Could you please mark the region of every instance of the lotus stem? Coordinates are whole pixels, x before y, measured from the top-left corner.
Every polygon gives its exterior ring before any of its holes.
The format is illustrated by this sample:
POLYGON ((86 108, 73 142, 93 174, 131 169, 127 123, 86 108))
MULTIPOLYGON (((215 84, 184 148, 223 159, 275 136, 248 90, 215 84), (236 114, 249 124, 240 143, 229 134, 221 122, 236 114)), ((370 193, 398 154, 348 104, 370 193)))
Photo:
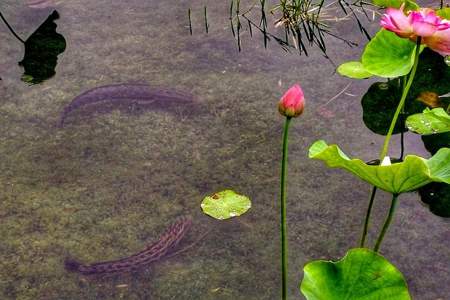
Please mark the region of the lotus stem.
POLYGON ((399 104, 395 112, 394 116, 392 120, 381 151, 379 160, 382 161, 388 153, 389 144, 396 124, 400 113, 402 110, 405 103, 406 99, 414 78, 417 69, 419 58, 420 51, 421 37, 418 37, 417 39, 415 51, 414 63, 407 82, 402 94, 399 104))
POLYGON ((287 168, 288 146, 288 134, 289 126, 291 121, 291 117, 286 117, 283 135, 283 151, 281 173, 281 184, 280 186, 281 190, 280 194, 281 210, 281 239, 282 259, 281 263, 282 275, 282 299, 285 300, 287 299, 287 242, 286 233, 287 229, 286 222, 286 180, 287 168))
MULTIPOLYGON (((421 37, 418 37, 416 43, 415 54, 413 66, 408 78, 408 82, 404 86, 401 98, 392 120, 381 151, 379 158, 381 162, 388 153, 389 146, 390 140, 392 136, 394 128, 400 114, 403 110, 406 99, 407 96, 415 76, 418 64, 419 58, 421 41, 421 37)), ((360 246, 364 247, 370 221, 371 213, 372 208, 377 189, 377 188, 373 186, 368 207, 365 219, 363 233, 360 242, 360 246)), ((401 141, 402 147, 401 156, 403 156, 403 136, 401 141)))
POLYGON ((392 220, 398 201, 398 194, 393 194, 392 200, 389 212, 379 236, 374 247, 374 252, 378 252, 385 235, 392 220))
POLYGON ((374 201, 375 195, 376 195, 377 187, 375 186, 373 186, 371 194, 367 211, 365 220, 364 227, 362 235, 360 242, 360 248, 363 248, 365 245, 365 243, 368 231, 370 221, 370 217, 374 201))

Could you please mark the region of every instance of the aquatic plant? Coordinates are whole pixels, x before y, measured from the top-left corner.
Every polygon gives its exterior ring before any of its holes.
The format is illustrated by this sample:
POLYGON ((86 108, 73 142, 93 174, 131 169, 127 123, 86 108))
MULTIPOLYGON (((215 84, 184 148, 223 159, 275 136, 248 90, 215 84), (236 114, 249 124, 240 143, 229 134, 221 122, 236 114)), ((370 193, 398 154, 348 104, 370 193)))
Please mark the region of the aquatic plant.
POLYGON ((281 245, 281 261, 282 283, 282 298, 283 300, 287 299, 287 250, 288 252, 287 237, 286 210, 286 195, 287 173, 288 145, 289 126, 292 118, 300 116, 304 109, 304 94, 300 86, 297 84, 293 86, 283 95, 278 104, 278 109, 280 114, 286 117, 283 134, 282 153, 281 178, 280 181, 280 209, 281 245))
MULTIPOLYGON (((353 19, 362 33, 369 39, 371 38, 357 14, 361 14, 369 19, 366 6, 373 6, 374 4, 360 0, 349 2, 342 0, 326 3, 322 0, 280 0, 270 8, 267 0, 259 0, 249 3, 239 0, 229 0, 229 12, 230 28, 233 36, 236 40, 238 50, 241 51, 242 47, 241 35, 246 29, 252 37, 254 31, 261 32, 265 48, 272 39, 286 51, 297 50, 299 54, 309 55, 308 48, 317 47, 328 59, 327 51, 326 36, 339 39, 351 47, 358 44, 341 37, 332 30, 332 22, 339 22, 345 20, 353 19), (274 16, 274 28, 270 30, 268 15, 274 16), (345 16, 329 16, 336 13, 336 8, 340 8, 345 16), (277 27, 283 28, 283 32, 276 31, 277 27)), ((206 7, 203 11, 205 31, 207 34, 209 28, 206 7)), ((188 12, 189 31, 192 36, 191 8, 188 12)))
MULTIPOLYGON (((416 190, 431 183, 440 183, 441 187, 448 188, 450 181, 450 148, 442 147, 435 150, 429 160, 416 155, 408 155, 403 159, 404 146, 402 141, 401 157, 394 162, 389 156, 389 147, 392 135, 406 130, 406 125, 417 133, 429 135, 449 132, 449 115, 443 108, 427 109, 420 115, 410 108, 406 113, 405 105, 411 101, 408 97, 410 90, 418 89, 416 73, 421 77, 430 75, 417 73, 420 57, 426 58, 431 52, 422 50, 426 47, 442 55, 446 55, 450 45, 450 23, 446 18, 437 16, 447 14, 446 10, 434 10, 427 8, 405 9, 405 4, 397 3, 397 7, 389 8, 381 21, 382 28, 364 49, 361 61, 346 62, 337 69, 339 73, 348 77, 359 79, 377 76, 388 79, 386 93, 392 92, 392 82, 401 82, 401 97, 396 102, 396 109, 389 113, 390 121, 388 127, 376 130, 381 134, 386 135, 381 148, 377 165, 368 164, 358 159, 351 159, 344 154, 337 145, 328 146, 324 141, 317 141, 310 148, 310 158, 324 160, 329 167, 343 168, 363 180, 373 185, 365 218, 359 248, 351 249, 340 262, 317 261, 308 263, 304 268, 305 276, 299 288, 308 300, 333 299, 410 299, 406 283, 402 275, 395 267, 379 254, 382 243, 394 216, 399 196, 403 193, 416 190), (376 196, 377 189, 382 189, 392 194, 392 199, 387 216, 372 250, 365 248, 372 209, 376 196), (422 51, 425 56, 420 55, 422 51)), ((442 74, 448 73, 448 66, 444 65, 442 74)), ((386 101, 382 98, 375 98, 380 102, 386 101)), ((378 90, 371 87, 372 93, 378 90)), ((445 81, 446 89, 450 89, 445 81)), ((431 86, 423 86, 425 90, 431 86)), ((380 110, 380 114, 387 113, 380 110)))
POLYGON ((251 207, 251 202, 249 198, 243 195, 238 194, 231 190, 223 190, 225 191, 218 192, 204 198, 201 204, 201 208, 205 214, 219 220, 223 220, 239 216, 247 212, 251 207))

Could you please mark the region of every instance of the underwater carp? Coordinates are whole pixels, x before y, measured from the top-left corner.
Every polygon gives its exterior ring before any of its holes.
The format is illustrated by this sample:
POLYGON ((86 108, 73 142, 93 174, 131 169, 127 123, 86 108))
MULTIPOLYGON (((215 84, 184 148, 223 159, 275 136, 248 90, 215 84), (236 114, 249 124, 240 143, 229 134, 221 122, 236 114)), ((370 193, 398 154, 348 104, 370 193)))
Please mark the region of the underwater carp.
POLYGON ((153 262, 157 261, 166 256, 169 252, 175 248, 185 235, 192 225, 192 221, 190 217, 183 216, 178 218, 160 237, 157 241, 148 246, 142 251, 127 257, 121 259, 90 264, 83 264, 77 261, 68 258, 65 262, 65 267, 68 271, 77 272, 86 275, 100 275, 127 272, 139 269, 147 266, 153 262))
POLYGON ((57 5, 63 1, 49 0, 27 0, 26 3, 27 6, 31 8, 40 9, 51 7, 53 7, 57 5))
POLYGON ((61 115, 59 123, 59 127, 63 127, 66 122, 68 117, 76 112, 76 111, 84 115, 89 115, 95 113, 109 112, 115 109, 121 109, 130 112, 137 112, 143 110, 159 110, 177 113, 181 110, 187 109, 189 113, 198 113, 200 109, 194 101, 194 97, 190 94, 168 89, 150 87, 148 84, 132 83, 107 85, 94 88, 83 93, 74 98, 64 109, 61 115))

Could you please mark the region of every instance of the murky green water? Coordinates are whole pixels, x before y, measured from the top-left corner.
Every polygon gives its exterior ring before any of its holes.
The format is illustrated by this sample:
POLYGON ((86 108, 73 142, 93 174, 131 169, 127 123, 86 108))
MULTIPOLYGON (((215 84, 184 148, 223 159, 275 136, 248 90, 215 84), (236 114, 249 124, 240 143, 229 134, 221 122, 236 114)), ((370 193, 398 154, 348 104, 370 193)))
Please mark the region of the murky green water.
MULTIPOLYGON (((228 4, 208 1, 209 35, 204 34, 203 1, 98 1, 55 1, 60 17, 57 31, 65 36, 68 48, 59 58, 55 76, 41 84, 29 86, 19 79, 23 71, 17 64, 23 57, 23 46, 0 23, 0 171, 0 299, 279 299, 278 183, 282 119, 275 110, 278 99, 291 84, 301 82, 306 95, 307 107, 303 116, 294 121, 291 138, 288 194, 289 274, 290 299, 303 299, 298 289, 303 265, 311 259, 335 259, 343 256, 347 249, 357 245, 370 187, 342 171, 326 169, 321 163, 306 159, 307 147, 320 137, 331 143, 339 143, 347 153, 369 160, 377 156, 382 139, 365 128, 361 118, 360 97, 370 82, 353 82, 344 93, 329 103, 350 81, 333 74, 334 66, 312 49, 310 58, 287 53, 272 42, 265 51, 261 36, 249 37, 248 31, 242 34, 243 52, 238 53, 227 20, 228 4), (146 82, 150 85, 189 92, 205 110, 199 114, 146 110, 136 115, 119 110, 77 120, 59 129, 57 123, 64 108, 76 95, 98 86, 124 82, 146 82), (70 256, 87 263, 118 258, 137 252, 156 239, 179 215, 192 215, 195 224, 181 245, 187 246, 205 232, 210 231, 201 241, 182 254, 156 263, 144 272, 99 278, 87 278, 64 270, 64 259, 70 256), (231 188, 252 198, 253 207, 244 217, 220 223, 201 214, 200 203, 204 196, 225 188, 231 188), (187 12, 191 7, 194 36, 189 35, 187 12)), ((448 261, 450 257, 450 234, 448 224, 421 205, 416 194, 402 196, 396 218, 381 252, 403 272, 415 299, 447 299, 450 294, 448 261)), ((51 13, 52 8, 32 9, 23 2, 8 0, 0 4, 0 10, 24 39, 51 13)), ((336 40, 329 39, 329 55, 337 63, 356 58, 362 49, 348 47, 336 40)), ((352 23, 341 23, 337 29, 346 37, 361 42, 365 41, 352 23)), ((388 199, 386 195, 376 203, 375 216, 380 223, 384 216, 388 199)), ((407 139, 407 153, 423 151, 414 136, 407 139)))

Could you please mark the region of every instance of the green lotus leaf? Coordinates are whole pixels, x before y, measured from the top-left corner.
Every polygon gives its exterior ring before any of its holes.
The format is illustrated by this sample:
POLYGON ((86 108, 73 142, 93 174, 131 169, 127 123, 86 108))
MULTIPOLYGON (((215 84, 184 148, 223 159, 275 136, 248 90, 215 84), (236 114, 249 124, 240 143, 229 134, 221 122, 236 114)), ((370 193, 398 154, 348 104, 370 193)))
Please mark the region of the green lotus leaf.
POLYGON ((304 277, 300 287, 301 291, 305 296, 307 300, 377 300, 381 299, 386 300, 409 300, 411 299, 403 276, 399 270, 382 256, 368 249, 360 248, 349 250, 344 258, 336 262, 319 260, 308 263, 304 268, 304 277))
POLYGON ((443 183, 437 183, 433 182, 422 187, 418 190, 422 202, 426 204, 431 212, 435 215, 445 218, 450 218, 450 185, 443 183))
POLYGON ((381 77, 388 78, 392 78, 405 75, 409 73, 414 63, 415 43, 411 42, 410 40, 399 37, 392 32, 383 29, 379 31, 371 41, 367 45, 362 56, 362 62, 364 69, 368 72, 381 77))
POLYGON ((450 117, 443 108, 436 108, 431 110, 428 108, 422 112, 424 113, 416 114, 412 115, 407 118, 406 124, 409 129, 422 135, 426 135, 446 132, 450 131, 450 117))
POLYGON ((201 207, 204 213, 216 219, 223 220, 242 215, 249 210, 251 206, 251 202, 249 198, 245 196, 238 194, 231 190, 225 190, 204 198, 201 204, 201 207))
POLYGON ((414 155, 410 155, 406 156, 403 162, 386 165, 368 165, 360 159, 350 159, 341 151, 337 145, 328 146, 325 141, 319 140, 312 145, 309 150, 309 157, 315 159, 323 160, 329 167, 345 169, 363 180, 384 190, 392 193, 397 194, 414 190, 431 182, 442 182, 450 184, 450 148, 442 148, 432 157, 428 160, 414 155))
POLYGON ((351 78, 357 79, 361 79, 368 78, 372 76, 372 74, 365 70, 364 67, 361 62, 357 61, 350 61, 342 64, 337 68, 337 72, 342 75, 351 78))
POLYGON ((436 11, 437 15, 438 15, 443 18, 449 20, 450 20, 450 9, 449 7, 445 7, 445 8, 440 9, 436 11))
POLYGON ((386 7, 400 8, 400 7, 404 2, 405 4, 405 10, 417 10, 419 7, 415 1, 411 0, 374 0, 371 2, 376 5, 382 7, 386 7))

